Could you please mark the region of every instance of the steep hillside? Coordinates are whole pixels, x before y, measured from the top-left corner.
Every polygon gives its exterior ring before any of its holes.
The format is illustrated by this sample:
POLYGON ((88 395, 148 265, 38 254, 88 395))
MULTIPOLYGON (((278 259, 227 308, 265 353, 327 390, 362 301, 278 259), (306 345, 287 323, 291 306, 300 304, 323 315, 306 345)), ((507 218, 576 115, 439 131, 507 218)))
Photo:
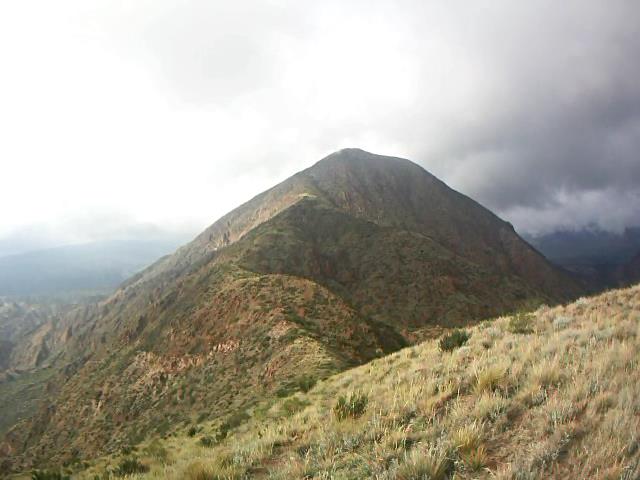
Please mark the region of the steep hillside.
POLYGON ((254 228, 308 196, 316 197, 336 210, 377 225, 417 233, 433 240, 453 252, 475 263, 491 266, 504 273, 515 274, 526 278, 528 283, 550 295, 560 298, 577 294, 576 287, 548 263, 544 258, 517 235, 512 226, 469 198, 453 190, 419 166, 405 159, 376 155, 357 149, 343 149, 329 156, 271 189, 259 195, 223 217, 202 233, 192 242, 146 271, 137 281, 144 282, 168 273, 175 275, 240 239, 254 228))
POLYGON ((596 229, 587 229, 575 231, 560 231, 545 235, 526 238, 551 261, 567 270, 591 290, 596 291, 630 285, 638 281, 640 276, 634 276, 633 257, 640 253, 640 227, 630 227, 619 234, 596 229))
POLYGON ((147 442, 130 454, 101 459, 85 471, 78 471, 78 479, 118 471, 127 459, 141 473, 136 478, 194 479, 298 478, 461 479, 636 479, 640 473, 640 368, 640 286, 582 299, 563 308, 540 307, 533 313, 487 321, 456 336, 457 342, 429 341, 326 379, 308 391, 259 406, 246 423, 221 438, 219 422, 204 422, 162 441, 147 442))
POLYGON ((65 338, 65 333, 62 328, 62 319, 66 318, 75 306, 43 301, 32 303, 20 300, 0 298, 0 381, 5 370, 27 370, 42 365, 65 338))
POLYGON ((183 236, 158 233, 154 238, 144 239, 98 242, 86 244, 65 246, 0 257, 0 296, 47 297, 72 302, 100 294, 110 294, 125 280, 161 257, 170 253, 186 240, 183 236))
POLYGON ((15 426, 8 434, 3 449, 15 469, 45 462, 73 462, 134 445, 148 436, 165 435, 182 425, 210 417, 240 423, 246 410, 264 400, 301 388, 312 379, 319 379, 397 349, 420 338, 437 335, 445 327, 467 324, 533 303, 562 301, 578 294, 579 288, 516 235, 512 227, 473 201, 457 193, 412 162, 349 149, 330 156, 229 213, 187 245, 130 279, 109 299, 68 319, 73 334, 52 366, 60 371, 47 387, 48 397, 33 418, 15 426))

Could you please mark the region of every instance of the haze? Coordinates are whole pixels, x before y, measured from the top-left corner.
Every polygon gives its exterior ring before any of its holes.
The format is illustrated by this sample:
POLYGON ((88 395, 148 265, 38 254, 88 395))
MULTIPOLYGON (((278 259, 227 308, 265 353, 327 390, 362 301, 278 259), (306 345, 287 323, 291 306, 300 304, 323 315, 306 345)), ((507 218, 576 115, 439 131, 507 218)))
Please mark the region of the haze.
POLYGON ((230 2, 142 0, 136 1, 25 1, 0 3, 0 129, 1 203, 0 244, 6 252, 35 247, 137 236, 142 232, 166 231, 194 234, 245 200, 342 147, 358 147, 378 153, 409 158, 510 221, 522 232, 537 233, 596 225, 615 232, 640 223, 640 61, 640 5, 631 1, 514 2, 334 1, 317 2, 257 1, 230 2))

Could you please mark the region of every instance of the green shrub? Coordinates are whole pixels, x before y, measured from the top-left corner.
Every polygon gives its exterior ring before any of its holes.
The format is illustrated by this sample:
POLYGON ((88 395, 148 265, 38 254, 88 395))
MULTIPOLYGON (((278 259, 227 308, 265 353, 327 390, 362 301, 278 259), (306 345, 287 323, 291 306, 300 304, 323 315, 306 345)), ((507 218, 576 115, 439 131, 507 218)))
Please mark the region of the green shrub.
POLYGON ((32 473, 31 478, 33 480, 69 480, 70 478, 69 476, 65 475, 58 471, 36 471, 32 473))
POLYGON ((123 445, 120 450, 122 455, 128 455, 132 453, 133 451, 133 447, 130 445, 123 445))
POLYGON ((296 383, 298 387, 302 392, 306 393, 314 387, 317 381, 316 378, 308 375, 304 375, 296 379, 296 383))
POLYGON ((164 446, 160 442, 157 438, 154 441, 150 443, 146 449, 146 453, 151 457, 164 463, 168 457, 168 452, 164 446))
POLYGON ((181 473, 182 473, 180 477, 174 477, 183 480, 231 480, 243 478, 249 478, 240 473, 237 467, 230 465, 221 465, 218 461, 211 462, 195 461, 187 466, 181 473))
POLYGON ((510 318, 508 326, 508 330, 512 333, 517 334, 528 334, 533 332, 533 328, 535 317, 531 313, 518 312, 510 318))
POLYGON ((187 434, 188 434, 189 437, 193 437, 198 431, 197 427, 193 426, 191 426, 188 430, 187 434))
POLYGON ((279 398, 283 398, 287 397, 292 393, 291 388, 292 387, 282 386, 276 392, 276 396, 279 398))
POLYGON ((183 472, 183 478, 186 480, 213 480, 220 477, 214 474, 213 470, 210 466, 206 465, 201 462, 196 462, 187 466, 187 467, 183 472))
POLYGON ((471 335, 466 331, 457 329, 452 332, 442 337, 439 342, 439 347, 441 351, 451 351, 462 346, 467 342, 471 335))
POLYGON ((353 392, 348 397, 344 396, 340 396, 337 401, 333 409, 334 414, 339 421, 343 420, 349 417, 353 418, 357 418, 365 413, 368 403, 368 397, 366 394, 359 392, 353 392))
POLYGON ((239 426, 243 423, 249 418, 250 418, 246 411, 238 411, 227 418, 227 420, 221 424, 213 439, 214 443, 217 443, 225 439, 230 431, 239 426))
POLYGON ((139 473, 144 473, 149 470, 148 466, 142 464, 137 458, 133 457, 131 458, 123 459, 118 466, 114 472, 116 476, 124 476, 139 473))
POLYGON ((291 397, 282 402, 281 408, 281 412, 283 416, 291 416, 300 411, 310 404, 308 401, 302 400, 296 397, 291 397))
POLYGON ((209 447, 213 446, 216 442, 216 441, 217 440, 210 436, 204 436, 199 439, 199 443, 203 446, 205 447, 209 447))

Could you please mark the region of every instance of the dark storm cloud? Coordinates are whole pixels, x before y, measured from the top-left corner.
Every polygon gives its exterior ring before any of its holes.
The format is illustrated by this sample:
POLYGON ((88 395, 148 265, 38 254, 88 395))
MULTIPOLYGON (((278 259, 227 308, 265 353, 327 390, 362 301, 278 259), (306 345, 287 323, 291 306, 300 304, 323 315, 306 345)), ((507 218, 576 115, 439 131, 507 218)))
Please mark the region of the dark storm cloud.
MULTIPOLYGON (((619 205, 616 221, 611 221, 611 207, 635 197, 640 180, 640 10, 635 2, 614 1, 520 2, 408 2, 326 2, 321 6, 306 2, 250 2, 242 6, 214 7, 207 2, 191 1, 163 10, 142 28, 149 49, 180 97, 189 101, 221 104, 247 96, 275 128, 288 129, 292 118, 300 119, 309 132, 299 135, 315 151, 332 151, 346 141, 399 146, 403 153, 418 161, 454 186, 527 229, 574 226, 576 215, 564 219, 560 213, 570 214, 586 197, 602 199, 582 221, 613 228, 640 221, 636 206, 619 205), (372 73, 379 77, 396 67, 395 77, 406 76, 413 87, 408 103, 379 100, 401 88, 390 75, 388 84, 372 76, 357 85, 349 80, 371 66, 361 59, 369 54, 375 63, 378 50, 386 48, 372 73), (323 48, 341 33, 340 25, 353 25, 353 36, 339 37, 347 51, 362 38, 366 39, 347 63, 340 61, 340 45, 333 51, 323 48), (323 86, 305 89, 304 82, 314 82, 314 74, 328 70, 341 82, 326 76, 323 86), (325 96, 334 110, 322 115, 314 112, 314 99, 325 96), (294 84, 283 83, 283 73, 311 67, 309 75, 293 74, 294 84), (367 92, 367 83, 379 81, 379 88, 367 92), (405 59, 405 63, 388 64, 395 58, 405 59), (295 99, 297 88, 304 94, 295 99)), ((273 156, 266 154, 253 156, 250 164, 268 168, 273 156)), ((275 143, 264 150, 287 151, 275 143)))
POLYGON ((425 148, 425 163, 463 190, 507 216, 517 215, 517 222, 533 229, 551 224, 575 226, 576 214, 563 218, 557 214, 573 212, 581 205, 591 208, 590 215, 580 215, 580 221, 592 220, 617 229, 621 223, 640 222, 640 208, 629 200, 636 198, 640 184, 640 56, 640 23, 635 20, 640 12, 638 5, 631 2, 531 2, 526 5, 515 3, 474 12, 473 26, 462 19, 459 27, 473 33, 463 34, 472 56, 488 59, 491 71, 487 73, 500 88, 488 91, 478 90, 477 95, 489 94, 490 101, 470 106, 471 122, 454 120, 435 148, 425 148), (601 197, 600 204, 587 205, 582 202, 587 198, 601 197), (546 223, 541 213, 554 219, 546 223))
MULTIPOLYGON (((33 195, 4 218, 1 232, 23 225, 49 218, 63 229, 76 232, 60 218, 103 206, 140 221, 161 224, 190 220, 203 227, 253 195, 340 148, 355 147, 414 160, 458 190, 473 197, 521 229, 532 233, 595 224, 614 231, 640 222, 640 6, 637 2, 584 0, 517 2, 510 0, 478 1, 382 0, 247 0, 240 2, 212 2, 205 0, 141 0, 134 2, 64 0, 59 3, 31 0, 47 11, 38 24, 30 21, 32 9, 17 1, 0 6, 0 35, 10 74, 0 78, 1 126, 10 133, 0 146, 1 157, 15 159, 6 175, 32 182, 31 171, 42 171, 37 188, 46 202, 33 195), (10 17, 13 9, 21 10, 21 22, 10 17), (117 194, 103 185, 118 184, 117 194)), ((0 200, 8 203, 23 193, 21 181, 12 181, 0 191, 0 200)), ((90 238, 111 234, 91 231, 91 222, 81 227, 90 238)))

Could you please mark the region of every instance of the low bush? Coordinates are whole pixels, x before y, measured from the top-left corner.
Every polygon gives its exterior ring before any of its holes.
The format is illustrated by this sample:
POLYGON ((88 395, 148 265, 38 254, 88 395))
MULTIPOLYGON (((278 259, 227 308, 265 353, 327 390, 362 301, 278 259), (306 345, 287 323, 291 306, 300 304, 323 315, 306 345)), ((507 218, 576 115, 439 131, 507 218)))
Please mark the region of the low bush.
POLYGON ((353 392, 348 397, 343 395, 339 397, 333 409, 334 414, 339 421, 343 420, 349 417, 353 418, 357 418, 361 416, 365 413, 368 403, 368 396, 361 392, 353 392))
POLYGON ((296 379, 296 383, 298 387, 302 392, 306 393, 314 387, 317 381, 316 378, 309 375, 304 375, 296 379))
POLYGON ((33 480, 69 480, 71 476, 64 475, 58 471, 36 471, 32 473, 31 478, 33 480))
POLYGON ((469 333, 463 330, 456 329, 452 332, 442 337, 439 342, 439 347, 441 351, 451 351, 455 349, 460 347, 466 343, 470 337, 469 333))
POLYGON ((183 478, 186 480, 213 480, 215 477, 212 468, 200 462, 196 462, 187 466, 187 467, 183 472, 183 478))
POLYGON ((216 439, 210 436, 204 436, 199 439, 200 446, 201 445, 205 447, 212 447, 216 442, 217 444, 216 439))
POLYGON ((123 476, 146 472, 149 470, 148 466, 144 465, 135 457, 131 457, 122 460, 114 472, 116 476, 123 476))
POLYGON ((290 397, 283 401, 281 407, 281 414, 288 417, 293 415, 298 412, 303 410, 307 406, 311 404, 308 401, 302 400, 297 397, 290 397))
POLYGON ((518 312, 510 318, 508 326, 508 330, 512 333, 517 334, 528 334, 533 332, 533 328, 535 317, 531 313, 518 312))
POLYGON ((155 459, 164 463, 168 458, 168 452, 164 446, 160 442, 157 438, 145 449, 147 455, 155 459))

